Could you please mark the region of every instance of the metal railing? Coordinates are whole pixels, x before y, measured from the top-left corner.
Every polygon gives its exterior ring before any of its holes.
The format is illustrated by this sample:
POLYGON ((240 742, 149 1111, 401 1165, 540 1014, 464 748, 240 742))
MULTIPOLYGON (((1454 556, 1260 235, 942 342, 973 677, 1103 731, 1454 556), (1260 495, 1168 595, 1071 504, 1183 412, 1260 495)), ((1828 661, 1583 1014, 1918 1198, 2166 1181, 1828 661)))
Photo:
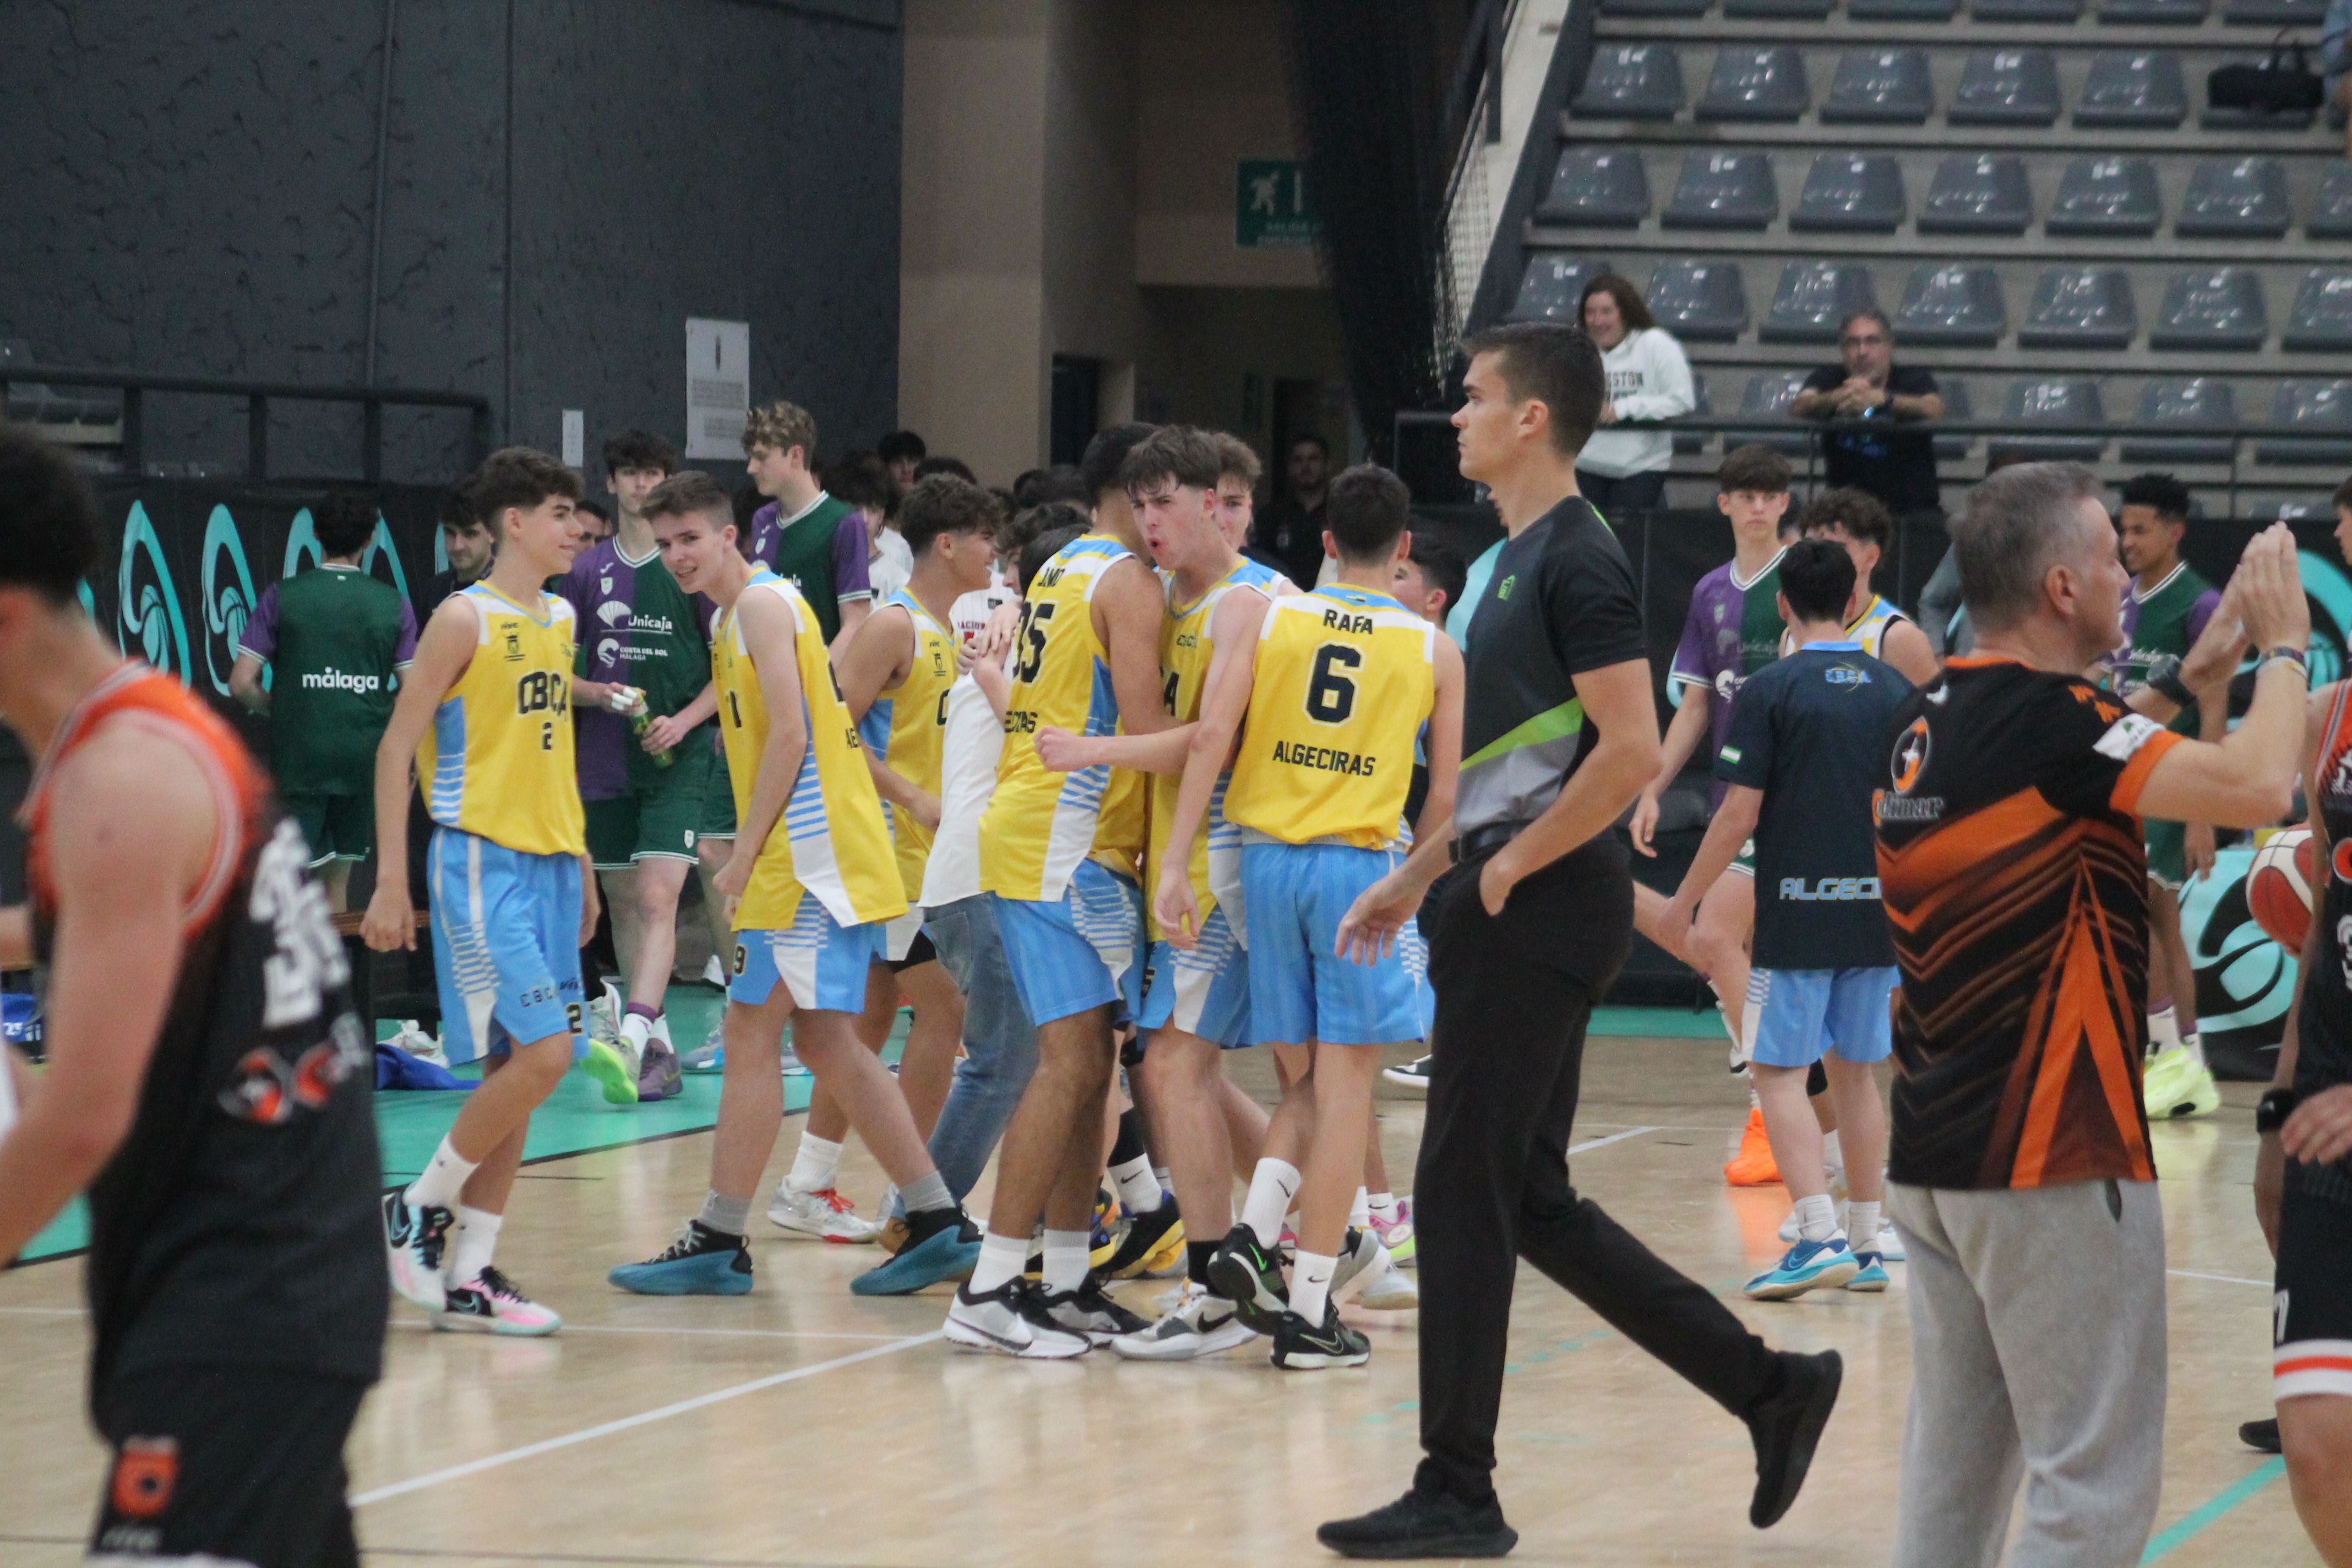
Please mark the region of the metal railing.
POLYGON ((124 468, 135 471, 144 468, 145 400, 149 393, 244 399, 247 423, 247 478, 258 480, 268 478, 269 419, 273 402, 310 402, 360 405, 362 411, 362 458, 363 480, 373 484, 383 479, 383 416, 385 407, 460 408, 469 411, 469 467, 489 452, 491 436, 491 406, 487 397, 470 393, 374 386, 345 386, 163 374, 79 367, 7 364, 0 367, 0 406, 5 406, 12 385, 77 386, 119 391, 121 398, 120 448, 124 468))

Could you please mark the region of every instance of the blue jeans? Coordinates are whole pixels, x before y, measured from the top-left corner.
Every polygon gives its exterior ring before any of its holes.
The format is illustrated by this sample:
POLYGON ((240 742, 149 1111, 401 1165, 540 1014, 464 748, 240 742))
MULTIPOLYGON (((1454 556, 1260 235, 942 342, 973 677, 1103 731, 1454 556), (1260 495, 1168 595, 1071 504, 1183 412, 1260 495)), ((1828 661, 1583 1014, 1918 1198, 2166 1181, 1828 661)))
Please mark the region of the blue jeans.
POLYGON ((957 1063, 951 1088, 928 1147, 942 1179, 960 1203, 976 1184, 1036 1068, 1039 1054, 1036 1031, 1019 998, 989 895, 984 894, 925 910, 925 926, 944 966, 964 997, 963 1041, 966 1056, 957 1063))

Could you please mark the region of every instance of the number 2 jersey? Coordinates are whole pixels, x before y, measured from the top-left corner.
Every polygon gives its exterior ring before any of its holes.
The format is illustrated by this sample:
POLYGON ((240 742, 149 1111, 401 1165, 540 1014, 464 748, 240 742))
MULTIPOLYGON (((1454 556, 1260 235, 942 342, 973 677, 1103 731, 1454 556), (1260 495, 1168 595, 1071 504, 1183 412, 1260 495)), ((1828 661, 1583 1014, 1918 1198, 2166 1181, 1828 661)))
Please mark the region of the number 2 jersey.
POLYGON ((541 594, 537 611, 519 605, 484 580, 461 591, 478 619, 477 645, 467 666, 442 700, 419 747, 417 771, 431 818, 441 826, 470 833, 517 852, 543 855, 584 855, 584 814, 578 783, 571 700, 577 622, 571 603, 555 594, 541 594))
POLYGON ((1368 848, 1388 847, 1404 837, 1402 814, 1412 779, 1418 735, 1433 709, 1435 626, 1387 595, 1336 583, 1312 593, 1274 599, 1263 624, 1255 658, 1251 701, 1224 801, 1227 820, 1285 843, 1334 841, 1368 848))
POLYGON ((299 832, 270 797, 267 780, 223 721, 174 679, 131 661, 104 679, 59 725, 24 806, 36 956, 45 967, 54 961, 60 898, 51 873, 49 830, 58 768, 78 750, 116 724, 169 737, 215 802, 213 857, 182 912, 184 948, 128 1135, 89 1190, 91 1243, 86 1278, 95 1337, 92 1389, 124 1374, 198 1364, 271 1367, 364 1383, 379 1373, 388 1301, 377 1202, 382 1177, 372 1111, 373 1047, 352 1010, 349 965, 299 832))

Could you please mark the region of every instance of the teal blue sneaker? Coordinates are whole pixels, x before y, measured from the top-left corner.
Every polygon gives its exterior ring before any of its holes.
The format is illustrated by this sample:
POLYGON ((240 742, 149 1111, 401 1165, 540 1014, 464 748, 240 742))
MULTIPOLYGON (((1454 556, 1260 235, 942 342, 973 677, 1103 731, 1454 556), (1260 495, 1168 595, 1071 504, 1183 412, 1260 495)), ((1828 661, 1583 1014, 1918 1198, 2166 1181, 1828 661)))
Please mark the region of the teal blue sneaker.
POLYGON ((982 1235, 959 1208, 923 1211, 908 1216, 908 1240, 893 1258, 851 1280, 853 1294, 869 1296, 910 1294, 940 1283, 969 1279, 977 1262, 982 1246, 982 1235))
POLYGON ((1845 1290, 1867 1293, 1884 1292, 1888 1287, 1891 1279, 1883 1264, 1882 1255, 1874 1251, 1855 1254, 1859 1269, 1843 1287, 1845 1290))
POLYGON ((1815 1288, 1838 1288, 1857 1277, 1861 1266, 1843 1236, 1822 1242, 1798 1241, 1774 1268, 1749 1279, 1742 1290, 1751 1300, 1790 1300, 1815 1288))
POLYGON ((672 1245, 660 1255, 645 1262, 617 1267, 607 1275, 610 1284, 632 1293, 666 1296, 705 1295, 740 1295, 750 1293, 753 1283, 752 1258, 744 1238, 719 1233, 693 1219, 672 1245))

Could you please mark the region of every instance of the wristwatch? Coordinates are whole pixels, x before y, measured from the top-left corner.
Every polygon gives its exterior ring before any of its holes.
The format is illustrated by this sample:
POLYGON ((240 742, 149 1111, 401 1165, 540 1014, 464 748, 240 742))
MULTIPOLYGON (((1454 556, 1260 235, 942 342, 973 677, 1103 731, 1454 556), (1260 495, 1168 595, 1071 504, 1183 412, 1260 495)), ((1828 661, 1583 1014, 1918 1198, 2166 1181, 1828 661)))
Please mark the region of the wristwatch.
POLYGON ((2292 1088, 2272 1088, 2258 1100, 2255 1116, 2255 1129, 2259 1134, 2269 1134, 2279 1131, 2299 1104, 2299 1092, 2292 1088))

